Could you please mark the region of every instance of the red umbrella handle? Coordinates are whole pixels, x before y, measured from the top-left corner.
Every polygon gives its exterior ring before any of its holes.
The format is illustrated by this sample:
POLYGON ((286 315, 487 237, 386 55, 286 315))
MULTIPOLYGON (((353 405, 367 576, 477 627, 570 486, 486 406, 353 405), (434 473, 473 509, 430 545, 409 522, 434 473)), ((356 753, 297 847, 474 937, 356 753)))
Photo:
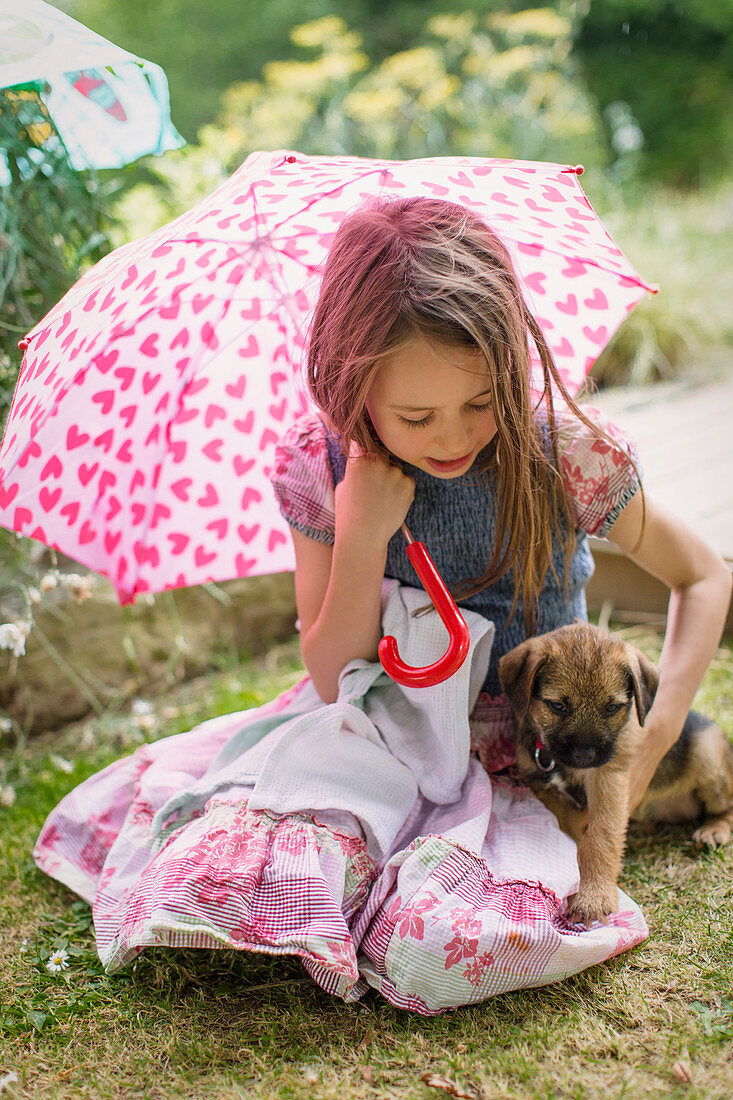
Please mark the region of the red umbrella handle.
POLYGON ((413 540, 407 528, 403 525, 403 532, 408 541, 406 553, 437 610, 450 635, 449 645, 443 656, 433 663, 424 667, 412 667, 403 662, 399 655, 396 640, 393 636, 386 636, 379 642, 378 653, 381 664, 390 677, 402 686, 425 687, 441 683, 455 673, 465 660, 469 650, 470 639, 467 625, 423 543, 413 540))

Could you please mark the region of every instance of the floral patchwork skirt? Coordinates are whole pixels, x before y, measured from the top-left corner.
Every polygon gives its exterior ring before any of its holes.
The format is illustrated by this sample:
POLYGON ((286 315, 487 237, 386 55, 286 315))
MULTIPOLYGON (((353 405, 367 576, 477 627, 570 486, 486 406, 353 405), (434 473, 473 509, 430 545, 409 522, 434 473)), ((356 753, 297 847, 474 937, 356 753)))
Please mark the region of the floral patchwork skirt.
POLYGON ((99 956, 108 972, 114 972, 148 947, 217 948, 299 956, 310 975, 325 991, 352 1002, 374 987, 393 1005, 427 1015, 483 1000, 492 995, 553 982, 608 959, 645 939, 648 930, 638 907, 619 890, 618 913, 587 930, 569 924, 562 914, 579 881, 575 845, 560 831, 553 816, 524 788, 493 774, 512 762, 510 718, 505 701, 480 697, 472 716, 473 751, 459 801, 442 806, 418 797, 388 855, 376 860, 356 818, 343 810, 280 814, 250 807, 251 786, 226 785, 193 811, 175 814, 162 828, 153 826, 159 809, 202 777, 233 734, 249 724, 287 714, 309 683, 305 681, 268 706, 211 720, 193 730, 140 748, 77 787, 51 812, 33 853, 40 868, 92 903, 99 956))

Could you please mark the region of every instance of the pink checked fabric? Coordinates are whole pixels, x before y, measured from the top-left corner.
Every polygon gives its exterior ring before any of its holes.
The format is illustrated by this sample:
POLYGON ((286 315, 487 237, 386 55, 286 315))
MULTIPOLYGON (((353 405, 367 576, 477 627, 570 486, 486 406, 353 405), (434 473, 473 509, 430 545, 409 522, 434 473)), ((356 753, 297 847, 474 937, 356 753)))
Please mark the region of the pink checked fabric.
POLYGON ((372 196, 430 195, 461 203, 480 214, 503 238, 515 261, 527 298, 570 390, 575 392, 612 334, 647 288, 598 220, 578 182, 579 168, 490 158, 439 158, 399 162, 254 152, 232 177, 203 202, 167 226, 114 252, 90 270, 25 338, 25 355, 0 453, 0 523, 51 545, 111 579, 124 602, 142 592, 293 568, 292 548, 270 487, 275 441, 308 406, 302 370, 308 323, 318 290, 320 269, 333 235, 344 216, 372 196))
MULTIPOLYGON (((566 923, 565 901, 578 887, 576 848, 531 793, 499 776, 490 776, 470 751, 474 737, 486 743, 493 728, 496 765, 507 750, 507 712, 478 695, 491 647, 492 625, 469 611, 470 658, 452 679, 428 689, 400 689, 375 665, 354 661, 342 674, 338 702, 324 707, 307 679, 268 706, 212 720, 189 732, 141 748, 74 789, 50 815, 33 853, 39 866, 93 904, 97 946, 106 970, 114 972, 149 947, 217 948, 299 956, 312 978, 326 991, 351 1002, 372 987, 395 1006, 428 1015, 507 991, 555 982, 642 942, 648 931, 638 907, 620 891, 618 913, 587 930, 566 923)), ((384 628, 395 635, 407 660, 421 664, 443 640, 437 616, 411 617, 425 594, 390 583, 385 586, 384 628)))

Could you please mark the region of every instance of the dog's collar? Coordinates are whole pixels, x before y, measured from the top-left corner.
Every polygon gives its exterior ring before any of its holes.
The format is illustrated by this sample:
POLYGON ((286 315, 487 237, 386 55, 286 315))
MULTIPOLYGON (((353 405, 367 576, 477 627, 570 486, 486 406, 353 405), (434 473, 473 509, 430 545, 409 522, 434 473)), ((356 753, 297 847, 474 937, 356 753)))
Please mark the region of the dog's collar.
POLYGON ((540 743, 539 739, 536 739, 536 746, 534 755, 534 759, 537 766, 541 771, 548 773, 555 769, 555 763, 554 759, 549 753, 547 749, 540 743))

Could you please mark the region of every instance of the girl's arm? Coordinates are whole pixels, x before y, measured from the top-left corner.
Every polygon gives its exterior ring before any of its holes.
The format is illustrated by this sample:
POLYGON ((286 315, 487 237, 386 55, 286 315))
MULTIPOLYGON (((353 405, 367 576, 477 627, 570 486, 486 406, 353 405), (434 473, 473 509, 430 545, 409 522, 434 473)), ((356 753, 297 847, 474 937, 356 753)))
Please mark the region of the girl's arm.
POLYGON ((292 531, 296 560, 295 582, 297 607, 301 626, 301 649, 304 662, 323 702, 334 702, 338 693, 338 678, 343 667, 355 657, 375 661, 380 637, 380 597, 389 540, 404 520, 414 495, 414 481, 385 459, 368 456, 349 457, 344 478, 335 490, 335 539, 333 547, 315 541, 296 531, 292 531))
POLYGON ((642 538, 642 501, 638 492, 625 507, 607 535, 630 559, 671 588, 666 633, 659 663, 660 679, 654 702, 645 724, 645 735, 631 782, 630 809, 638 805, 661 759, 678 737, 695 694, 719 643, 727 613, 731 594, 731 573, 724 560, 685 524, 645 496, 646 513, 642 538))

